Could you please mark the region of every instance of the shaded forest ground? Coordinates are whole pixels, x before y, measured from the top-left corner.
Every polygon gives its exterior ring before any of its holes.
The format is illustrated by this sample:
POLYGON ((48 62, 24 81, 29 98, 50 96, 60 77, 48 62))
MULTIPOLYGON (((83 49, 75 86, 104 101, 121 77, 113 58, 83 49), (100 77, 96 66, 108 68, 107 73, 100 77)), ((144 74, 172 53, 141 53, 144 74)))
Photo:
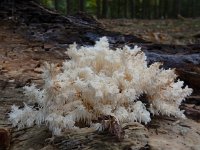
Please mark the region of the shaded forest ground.
POLYGON ((171 19, 161 20, 140 20, 120 19, 103 19, 99 21, 104 24, 107 30, 118 32, 125 34, 132 34, 144 39, 155 43, 170 44, 182 44, 180 45, 189 44, 199 44, 200 42, 200 18, 192 19, 181 18, 175 20, 171 19))

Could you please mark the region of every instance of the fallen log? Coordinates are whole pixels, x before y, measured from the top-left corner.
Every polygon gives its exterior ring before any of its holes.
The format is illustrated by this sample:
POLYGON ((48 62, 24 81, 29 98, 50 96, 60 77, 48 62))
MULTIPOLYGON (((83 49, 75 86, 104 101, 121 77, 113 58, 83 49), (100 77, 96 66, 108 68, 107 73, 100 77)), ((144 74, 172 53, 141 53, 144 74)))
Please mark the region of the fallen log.
MULTIPOLYGON (((7 71, 4 67, 0 68, 2 80, 3 81, 0 85, 2 90, 6 90, 7 87, 11 86, 15 88, 19 88, 32 81, 35 82, 40 78, 35 76, 39 72, 34 72, 43 61, 61 62, 68 57, 64 53, 69 44, 76 42, 80 45, 93 45, 96 40, 103 36, 107 36, 111 45, 113 48, 122 47, 126 44, 132 47, 136 45, 141 46, 147 55, 148 63, 150 64, 156 61, 163 62, 164 68, 177 68, 176 70, 182 80, 186 81, 187 84, 194 89, 196 96, 200 91, 200 45, 173 45, 155 44, 132 35, 124 35, 119 33, 107 31, 104 28, 96 19, 84 13, 79 13, 73 16, 63 16, 55 12, 49 11, 37 4, 27 1, 22 1, 18 0, 14 6, 8 3, 1 6, 0 13, 1 23, 4 24, 9 25, 15 35, 19 35, 23 40, 18 42, 22 45, 21 48, 25 47, 23 51, 20 49, 18 50, 14 45, 3 58, 12 58, 14 54, 18 57, 13 62, 14 65, 10 67, 8 62, 6 65, 12 69, 7 71), (18 74, 19 79, 12 74, 18 74), (13 68, 17 68, 17 71, 13 72, 13 68), (32 70, 35 74, 30 74, 32 70), (7 77, 10 70, 11 74, 7 77)), ((86 129, 81 133, 71 133, 70 136, 74 137, 73 141, 70 137, 56 138, 52 145, 61 149, 81 148, 90 149, 93 147, 102 149, 102 145, 108 149, 119 148, 129 149, 133 148, 144 149, 148 149, 148 135, 146 130, 142 129, 137 131, 135 128, 131 128, 135 132, 129 132, 131 127, 125 130, 127 130, 126 136, 128 137, 124 142, 120 143, 115 141, 111 135, 102 135, 98 133, 92 133, 86 129)), ((18 134, 15 130, 13 134, 14 136, 12 143, 12 149, 28 149, 31 142, 32 146, 37 145, 38 141, 40 142, 40 148, 43 143, 44 139, 51 136, 45 129, 31 128, 26 132, 18 134), (38 138, 30 138, 39 134, 38 138), (29 130, 28 138, 26 137, 29 130)), ((191 108, 184 104, 181 108, 185 110, 187 115, 194 119, 199 119, 199 110, 195 107, 191 108)), ((10 103, 6 103, 8 108, 16 101, 16 97, 26 99, 21 95, 19 96, 19 92, 14 91, 15 95, 9 92, 2 91, 2 95, 5 95, 4 102, 12 95, 10 103)), ((185 102, 193 104, 199 105, 199 97, 194 98, 190 98, 185 102)), ((165 122, 159 126, 166 125, 170 126, 168 132, 173 132, 173 137, 179 136, 179 133, 174 134, 171 125, 165 122)), ((153 133, 159 134, 162 130, 157 130, 158 127, 155 129, 150 128, 149 130, 155 130, 153 133)), ((181 134, 184 134, 185 130, 182 130, 178 125, 176 132, 180 129, 181 134)), ((5 114, 6 110, 0 109, 1 114, 5 114)), ((155 142, 150 141, 151 147, 155 146, 155 142)), ((6 37, 2 37, 2 41, 6 41, 6 37)), ((0 104, 1 108, 6 106, 0 104)), ((2 120, 6 118, 0 116, 2 120)), ((3 145, 8 146, 7 142, 3 145)), ((196 136, 198 134, 194 133, 192 134, 196 136)), ((7 60, 3 60, 5 64, 7 60)), ((170 139, 168 139, 168 143, 170 143, 170 139)), ((196 141, 199 138, 195 138, 196 141)))

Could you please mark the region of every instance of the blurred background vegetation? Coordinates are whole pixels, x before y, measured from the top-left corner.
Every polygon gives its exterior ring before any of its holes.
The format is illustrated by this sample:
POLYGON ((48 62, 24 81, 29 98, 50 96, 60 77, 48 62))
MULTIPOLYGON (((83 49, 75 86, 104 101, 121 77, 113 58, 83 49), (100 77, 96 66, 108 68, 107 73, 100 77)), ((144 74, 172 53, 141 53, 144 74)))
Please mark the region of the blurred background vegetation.
POLYGON ((46 7, 47 7, 51 9, 54 9, 64 14, 73 14, 79 11, 81 11, 89 13, 89 14, 97 16, 99 18, 126 18, 149 19, 156 19, 179 18, 183 17, 188 18, 192 18, 199 17, 200 15, 200 0, 39 0, 37 1, 46 7))

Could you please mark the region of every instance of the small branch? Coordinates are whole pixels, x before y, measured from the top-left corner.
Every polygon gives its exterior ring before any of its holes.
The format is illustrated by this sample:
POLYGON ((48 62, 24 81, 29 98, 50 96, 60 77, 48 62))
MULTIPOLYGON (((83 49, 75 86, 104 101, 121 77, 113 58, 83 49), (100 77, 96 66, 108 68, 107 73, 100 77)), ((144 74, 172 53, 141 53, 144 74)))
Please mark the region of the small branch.
POLYGON ((31 1, 31 5, 32 4, 46 12, 51 14, 58 15, 59 15, 59 13, 54 11, 52 11, 48 9, 47 9, 33 1, 31 1))

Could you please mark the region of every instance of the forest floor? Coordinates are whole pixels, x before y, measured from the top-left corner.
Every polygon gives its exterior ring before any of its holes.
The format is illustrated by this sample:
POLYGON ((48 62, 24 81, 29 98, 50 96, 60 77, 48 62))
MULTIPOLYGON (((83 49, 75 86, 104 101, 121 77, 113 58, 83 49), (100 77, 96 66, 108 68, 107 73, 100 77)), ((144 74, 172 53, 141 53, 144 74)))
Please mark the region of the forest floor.
POLYGON ((187 19, 183 18, 185 19, 178 19, 174 20, 170 19, 166 20, 140 20, 120 19, 103 19, 99 21, 103 24, 104 24, 106 29, 112 31, 119 32, 125 34, 132 34, 137 36, 145 40, 150 41, 155 43, 166 44, 174 44, 178 45, 191 44, 199 44, 200 42, 200 18, 194 19, 187 19))

